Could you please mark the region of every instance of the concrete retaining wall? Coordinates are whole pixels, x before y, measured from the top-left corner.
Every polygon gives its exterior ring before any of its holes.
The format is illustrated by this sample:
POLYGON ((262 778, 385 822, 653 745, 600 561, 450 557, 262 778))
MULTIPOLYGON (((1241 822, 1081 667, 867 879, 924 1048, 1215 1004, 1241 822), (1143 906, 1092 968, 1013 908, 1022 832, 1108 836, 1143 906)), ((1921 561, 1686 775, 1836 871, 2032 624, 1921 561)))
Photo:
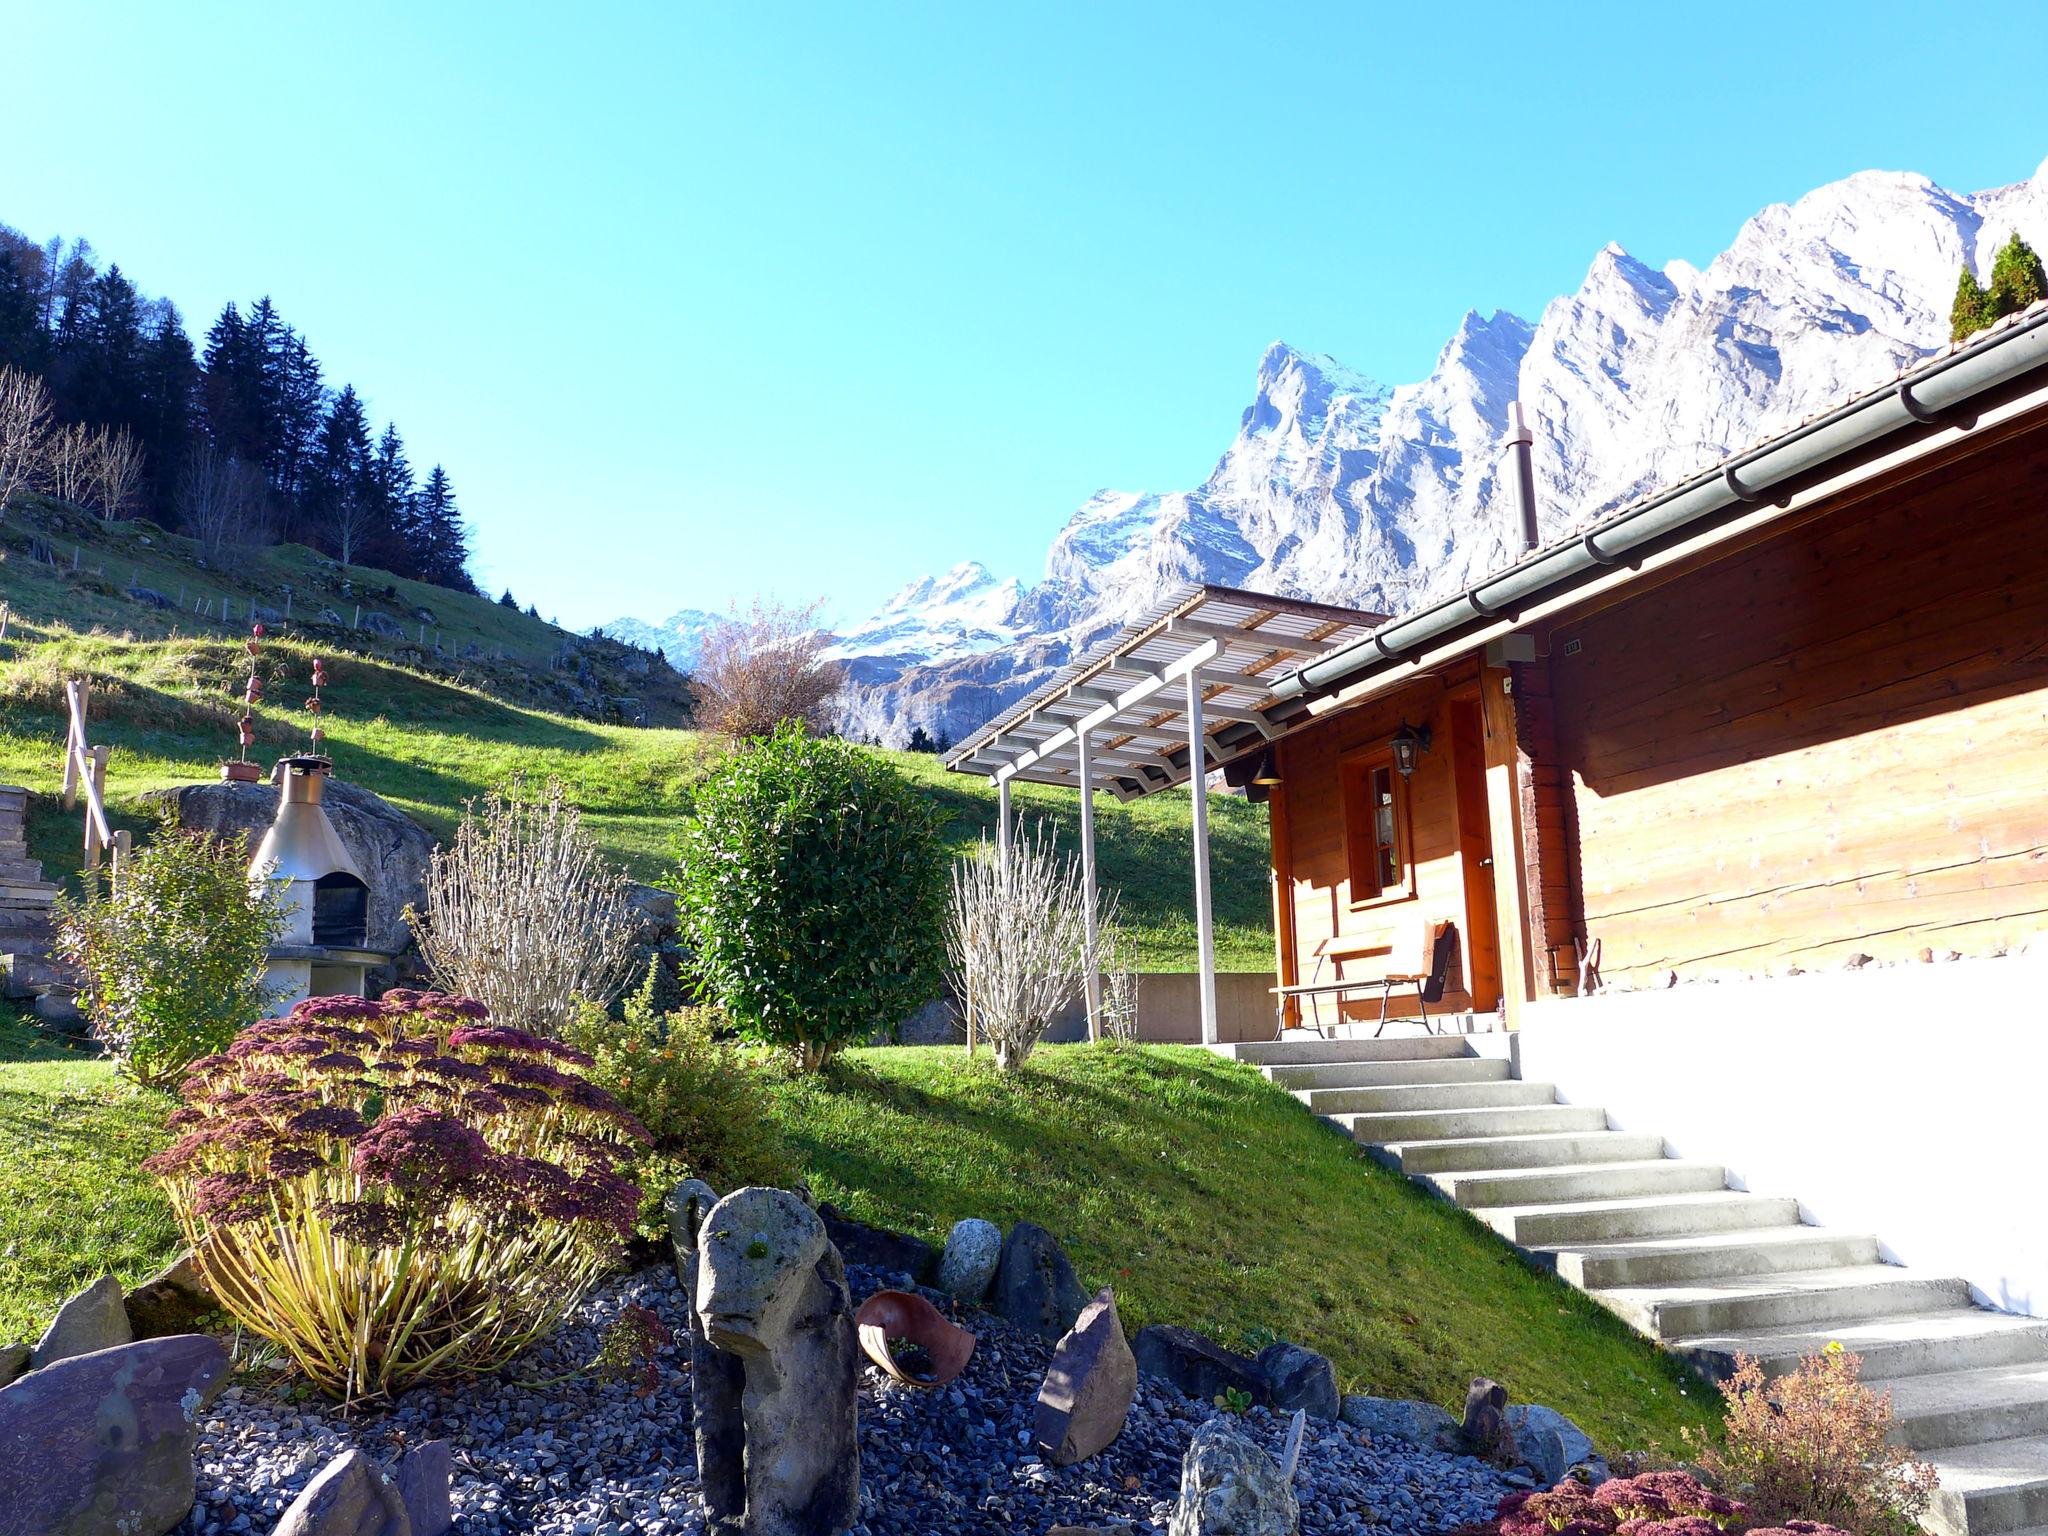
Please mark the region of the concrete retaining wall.
MULTIPOLYGON (((1145 1041, 1192 1043, 1200 1040, 1198 975, 1191 973, 1140 973, 1138 991, 1138 1036, 1145 1041)), ((1219 1037, 1224 1042, 1269 1039, 1274 1032, 1273 973, 1219 973, 1216 979, 1219 1037)), ((954 1044, 964 1040, 964 1028, 949 1000, 941 999, 928 1005, 904 1024, 901 1037, 905 1044, 954 1044)), ((1064 1043, 1087 1039, 1085 1003, 1076 1001, 1043 1037, 1049 1043, 1064 1043)))
POLYGON ((1662 1133, 1675 1155, 1724 1162, 1739 1187, 1797 1197, 1808 1220, 1876 1235, 1887 1259, 1969 1279, 1981 1302, 2048 1317, 2048 1230, 2042 1192, 2048 1137, 2048 954, 2022 957, 1864 968, 1856 971, 1555 1000, 1529 1007, 1514 1045, 1521 1077, 1555 1082, 1565 1101, 1603 1104, 1617 1128, 1662 1133))

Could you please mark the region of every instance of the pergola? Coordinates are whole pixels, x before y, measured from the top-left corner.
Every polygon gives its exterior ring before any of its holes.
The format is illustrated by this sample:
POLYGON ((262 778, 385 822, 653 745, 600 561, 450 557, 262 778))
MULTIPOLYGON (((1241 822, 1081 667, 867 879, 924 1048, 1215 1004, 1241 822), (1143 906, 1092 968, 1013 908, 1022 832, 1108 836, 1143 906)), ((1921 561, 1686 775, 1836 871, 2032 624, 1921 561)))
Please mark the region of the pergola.
POLYGON ((1216 585, 1184 587, 961 743, 945 760, 950 771, 985 775, 999 790, 999 854, 1007 856, 1012 832, 1011 784, 1017 780, 1074 787, 1081 791, 1081 852, 1085 901, 1087 1003, 1091 1036, 1099 1035, 1101 1010, 1093 796, 1099 786, 1126 802, 1186 783, 1191 779, 1193 882, 1199 946, 1201 1033, 1205 1043, 1217 1040, 1214 939, 1209 867, 1207 771, 1235 764, 1245 772, 1272 741, 1311 720, 1301 700, 1275 700, 1271 687, 1278 678, 1366 636, 1387 619, 1384 615, 1216 585))

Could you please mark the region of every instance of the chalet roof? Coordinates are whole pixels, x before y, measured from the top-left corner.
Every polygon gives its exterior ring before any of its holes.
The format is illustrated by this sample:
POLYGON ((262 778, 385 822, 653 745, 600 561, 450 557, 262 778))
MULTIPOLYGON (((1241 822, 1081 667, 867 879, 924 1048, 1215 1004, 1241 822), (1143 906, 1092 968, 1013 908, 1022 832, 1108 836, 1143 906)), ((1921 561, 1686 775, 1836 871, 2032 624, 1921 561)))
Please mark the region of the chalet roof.
POLYGON ((1188 770, 1187 677, 1193 672, 1202 698, 1207 756, 1213 766, 1243 755, 1281 732, 1280 722, 1269 715, 1272 682, 1304 660, 1339 651, 1386 620, 1381 614, 1214 585, 1189 585, 1177 590, 1007 711, 971 735, 945 758, 951 770, 1076 787, 1081 783, 1079 724, 1086 724, 1093 782, 1127 800, 1186 781, 1188 770))

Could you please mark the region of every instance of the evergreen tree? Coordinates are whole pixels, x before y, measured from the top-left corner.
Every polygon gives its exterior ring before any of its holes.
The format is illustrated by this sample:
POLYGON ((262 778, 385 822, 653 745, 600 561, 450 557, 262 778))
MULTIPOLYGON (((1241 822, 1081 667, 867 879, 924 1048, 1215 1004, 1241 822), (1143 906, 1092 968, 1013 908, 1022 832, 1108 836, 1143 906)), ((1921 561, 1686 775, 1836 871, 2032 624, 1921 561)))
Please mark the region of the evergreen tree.
POLYGON ((1989 297, 1966 262, 1960 273, 1951 311, 1951 341, 1959 341, 1990 323, 1989 297))
POLYGON ((141 412, 139 378, 144 339, 140 299, 117 265, 84 283, 65 306, 48 377, 61 415, 93 426, 134 427, 141 412))
POLYGON ((171 523, 177 477, 188 456, 195 434, 199 370, 192 346, 174 306, 162 300, 157 305, 139 360, 138 390, 141 408, 134 429, 145 454, 146 498, 160 522, 171 523))
POLYGON ((246 464, 261 464, 264 445, 264 414, 261 358, 252 348, 251 335, 234 302, 228 302, 208 332, 203 361, 202 396, 207 434, 215 449, 246 464))
POLYGON ((371 468, 372 489, 378 512, 378 539, 371 553, 373 563, 402 575, 419 578, 423 575, 423 532, 417 525, 414 478, 395 424, 387 424, 378 442, 371 468))
POLYGON ((40 285, 40 251, 29 243, 0 240, 0 366, 11 366, 27 372, 42 373, 46 365, 47 339, 41 324, 40 285))
POLYGON ((1987 321, 2020 311, 2048 296, 2048 278, 2039 257, 2016 232, 1994 258, 1988 290, 1987 321))
POLYGON ((905 748, 910 752, 929 754, 936 750, 934 742, 922 724, 915 725, 905 748))
MULTIPOLYGON (((441 465, 436 464, 414 500, 413 521, 420 579, 455 590, 474 593, 476 589, 467 569, 469 554, 468 540, 449 477, 441 465)), ((507 606, 517 606, 508 590, 503 600, 507 606)))
POLYGON ((503 592, 498 600, 499 606, 518 611, 519 605, 508 587, 503 592))
POLYGON ((312 532, 324 549, 344 564, 360 563, 381 534, 374 456, 362 401, 350 385, 335 397, 322 425, 309 469, 309 493, 302 506, 312 532))

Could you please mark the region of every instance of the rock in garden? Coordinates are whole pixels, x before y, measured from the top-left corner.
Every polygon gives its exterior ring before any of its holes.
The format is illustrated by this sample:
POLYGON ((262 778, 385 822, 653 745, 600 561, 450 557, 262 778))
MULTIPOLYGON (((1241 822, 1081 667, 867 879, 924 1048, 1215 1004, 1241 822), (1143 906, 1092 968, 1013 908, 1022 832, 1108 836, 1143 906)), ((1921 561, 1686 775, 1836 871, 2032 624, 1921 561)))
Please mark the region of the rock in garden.
POLYGON ((0 1505, 0 1536, 162 1536, 186 1518, 195 1497, 193 1454, 197 1419, 229 1367, 226 1352, 216 1339, 189 1335, 135 1343, 58 1360, 0 1390, 0 1485, 9 1495, 0 1505))
POLYGON ((1141 1329, 1132 1346, 1139 1371, 1162 1378, 1189 1397, 1206 1404, 1239 1391, 1250 1403, 1264 1405, 1268 1400, 1268 1385, 1253 1360, 1224 1349, 1189 1329, 1171 1325, 1154 1325, 1141 1329))
POLYGON ((709 1442, 726 1457, 705 1463, 706 1440, 699 1431, 700 1481, 710 1529, 753 1536, 833 1536, 851 1528, 859 1514, 860 1456, 856 1414, 858 1344, 843 1263, 818 1214, 789 1192, 755 1187, 734 1192, 711 1209, 699 1232, 699 1266, 694 1298, 699 1321, 709 1345, 739 1358, 745 1373, 744 1390, 717 1410, 740 1419, 737 1437, 727 1430, 709 1442), (736 1437, 742 1447, 738 1466, 731 1464, 730 1446, 736 1437))
POLYGON ((1505 1453, 1512 1443, 1504 1412, 1508 1401, 1506 1389, 1492 1379, 1480 1377, 1470 1383, 1460 1431, 1462 1442, 1467 1450, 1478 1456, 1497 1456, 1505 1453))
POLYGON ((192 1332, 195 1321, 218 1308, 218 1302, 198 1270, 193 1253, 188 1248, 157 1273, 126 1294, 125 1308, 135 1339, 147 1339, 192 1332))
POLYGON ((677 1275, 687 1293, 694 1290, 698 1262, 699 1236, 704 1218, 718 1201, 717 1193, 704 1180, 692 1178, 678 1183, 664 1199, 664 1208, 677 1275))
POLYGON ((1442 1448, 1458 1430, 1458 1420, 1445 1409, 1430 1403, 1356 1395, 1343 1398, 1340 1417, 1345 1424, 1364 1430, 1376 1437, 1387 1437, 1432 1450, 1442 1448))
POLYGON ((18 1378, 29 1369, 30 1349, 26 1344, 15 1343, 0 1346, 0 1388, 18 1378))
POLYGON ((1034 1436, 1037 1447, 1054 1465, 1065 1466, 1090 1458, 1110 1444, 1122 1430, 1136 1393, 1137 1364, 1123 1335, 1112 1292, 1105 1287, 1082 1312, 1074 1328, 1060 1340, 1036 1402, 1034 1436))
POLYGON ((272 1536, 412 1536, 409 1516, 398 1490, 387 1483, 373 1462, 361 1451, 353 1448, 332 1461, 303 1490, 276 1524, 272 1536))
POLYGON ((870 1227, 856 1221, 829 1203, 817 1207, 828 1237, 845 1262, 909 1275, 914 1281, 926 1274, 936 1257, 935 1249, 921 1239, 888 1229, 870 1227))
POLYGON ((689 1305, 687 1328, 692 1386, 692 1433, 707 1508, 742 1511, 746 1508, 744 1468, 746 1448, 743 1402, 746 1367, 741 1357, 711 1344, 695 1307, 704 1222, 719 1198, 704 1180, 690 1179, 677 1184, 664 1201, 676 1271, 689 1305))
POLYGON ((1046 1230, 1027 1221, 1014 1224, 1002 1247, 993 1286, 992 1309, 1008 1322, 1051 1343, 1057 1343, 1074 1325, 1089 1298, 1058 1241, 1046 1230))
POLYGON ((118 1280, 107 1274, 66 1301, 32 1351, 31 1364, 38 1369, 67 1358, 100 1351, 131 1342, 133 1336, 118 1280))
POLYGON ((1505 1410, 1505 1421, 1512 1435, 1515 1454, 1547 1485, 1554 1485, 1564 1480, 1574 1468, 1599 1461, 1592 1442, 1572 1421, 1554 1410, 1540 1405, 1517 1405, 1505 1410))
POLYGON ((1169 1536, 1298 1536, 1300 1519, 1296 1499, 1281 1470, 1264 1451, 1223 1417, 1207 1421, 1195 1430, 1184 1459, 1178 1499, 1169 1523, 1169 1536))
POLYGON ((1303 1411, 1310 1417, 1332 1421, 1340 1416, 1341 1402, 1334 1366, 1326 1357, 1306 1348, 1283 1340, 1264 1348, 1254 1363, 1268 1390, 1272 1406, 1279 1412, 1303 1411))
POLYGON ((438 1439, 423 1443, 405 1454, 398 1467, 396 1479, 398 1494, 407 1514, 412 1536, 446 1536, 452 1528, 452 1453, 449 1441, 438 1439))
POLYGON ((938 1267, 936 1287, 960 1301, 979 1302, 985 1297, 997 1271, 1004 1240, 1000 1228, 985 1219, 970 1217, 957 1222, 950 1231, 938 1267))

